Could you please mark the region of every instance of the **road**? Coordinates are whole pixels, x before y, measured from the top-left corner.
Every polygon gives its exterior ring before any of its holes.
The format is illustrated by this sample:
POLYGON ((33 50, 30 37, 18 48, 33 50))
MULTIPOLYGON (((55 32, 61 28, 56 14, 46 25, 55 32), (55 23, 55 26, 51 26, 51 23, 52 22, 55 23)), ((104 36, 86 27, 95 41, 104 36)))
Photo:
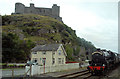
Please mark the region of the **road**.
MULTIPOLYGON (((6 69, 4 70, 3 68, 2 73, 2 77, 11 77, 12 75, 12 69, 6 69)), ((19 69, 14 69, 14 76, 19 76, 25 74, 25 69, 23 68, 19 69)))

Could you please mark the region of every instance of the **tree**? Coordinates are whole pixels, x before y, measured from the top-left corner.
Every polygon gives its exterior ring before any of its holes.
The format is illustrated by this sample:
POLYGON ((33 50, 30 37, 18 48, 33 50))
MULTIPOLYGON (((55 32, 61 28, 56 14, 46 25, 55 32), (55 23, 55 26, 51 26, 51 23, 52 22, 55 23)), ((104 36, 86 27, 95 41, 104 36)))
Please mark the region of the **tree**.
POLYGON ((12 33, 7 33, 9 34, 3 33, 2 36, 2 62, 6 63, 7 62, 13 62, 11 63, 20 62, 25 62, 29 59, 31 47, 32 49, 35 45, 32 41, 28 40, 24 41, 25 40, 20 40, 18 36, 16 34, 12 33))
POLYGON ((65 46, 65 48, 67 55, 67 59, 70 61, 74 61, 74 58, 72 54, 73 54, 73 47, 72 49, 71 44, 70 46, 69 44, 65 46))
POLYGON ((75 47, 74 50, 74 55, 77 56, 78 56, 80 51, 80 47, 78 45, 75 50, 75 47))

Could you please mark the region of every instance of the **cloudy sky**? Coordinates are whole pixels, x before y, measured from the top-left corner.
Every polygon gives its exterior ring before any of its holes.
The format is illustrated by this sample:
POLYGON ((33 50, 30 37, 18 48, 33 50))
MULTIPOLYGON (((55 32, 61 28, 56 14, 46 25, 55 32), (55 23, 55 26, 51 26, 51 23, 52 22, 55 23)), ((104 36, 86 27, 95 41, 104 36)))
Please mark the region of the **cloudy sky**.
POLYGON ((0 14, 3 15, 9 15, 13 12, 14 12, 16 2, 20 2, 24 4, 25 6, 29 6, 30 3, 34 3, 36 7, 46 7, 51 8, 53 4, 58 4, 56 5, 60 6, 60 15, 62 18, 65 24, 72 28, 72 29, 76 30, 76 32, 77 36, 78 36, 92 42, 96 47, 104 48, 108 50, 111 50, 115 52, 118 52, 118 0, 1 0, 0 3, 0 14))

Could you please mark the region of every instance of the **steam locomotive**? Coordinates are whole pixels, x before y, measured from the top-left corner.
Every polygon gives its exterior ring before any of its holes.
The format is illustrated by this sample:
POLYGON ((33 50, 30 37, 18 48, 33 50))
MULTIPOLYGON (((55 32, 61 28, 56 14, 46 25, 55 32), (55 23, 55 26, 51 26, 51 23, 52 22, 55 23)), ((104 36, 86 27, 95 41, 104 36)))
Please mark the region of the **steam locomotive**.
POLYGON ((112 68, 120 63, 120 54, 112 52, 112 51, 103 50, 97 49, 97 51, 92 53, 92 59, 93 60, 89 61, 89 66, 86 68, 90 71, 88 72, 91 72, 92 76, 94 74, 99 74, 104 73, 104 72, 109 70, 112 69, 112 68))

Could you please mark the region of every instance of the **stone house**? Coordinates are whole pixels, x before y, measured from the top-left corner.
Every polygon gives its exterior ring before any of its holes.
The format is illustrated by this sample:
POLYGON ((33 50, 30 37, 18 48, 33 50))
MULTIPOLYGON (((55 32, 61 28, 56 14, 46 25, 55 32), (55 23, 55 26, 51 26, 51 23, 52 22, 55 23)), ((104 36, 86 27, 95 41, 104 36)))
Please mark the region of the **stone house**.
POLYGON ((34 61, 38 63, 38 65, 44 65, 45 63, 45 66, 51 66, 55 65, 53 66, 58 65, 65 64, 66 60, 66 56, 67 56, 66 52, 62 44, 46 44, 44 45, 38 45, 34 47, 31 51, 31 61, 34 61))

